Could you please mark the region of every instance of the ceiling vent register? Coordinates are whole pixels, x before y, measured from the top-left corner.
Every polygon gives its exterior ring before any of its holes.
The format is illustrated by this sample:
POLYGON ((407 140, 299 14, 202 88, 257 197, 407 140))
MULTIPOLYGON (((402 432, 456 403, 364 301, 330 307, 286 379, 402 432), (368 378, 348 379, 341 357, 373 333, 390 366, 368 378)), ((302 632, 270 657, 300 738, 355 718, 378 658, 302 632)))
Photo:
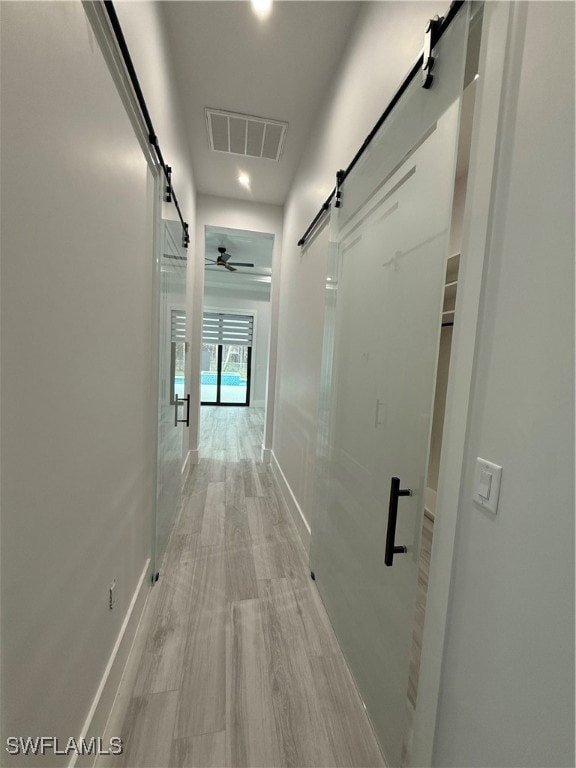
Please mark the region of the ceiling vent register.
POLYGON ((213 151, 236 155, 267 159, 279 161, 283 148, 288 123, 263 118, 210 109, 206 108, 205 113, 210 147, 213 151))

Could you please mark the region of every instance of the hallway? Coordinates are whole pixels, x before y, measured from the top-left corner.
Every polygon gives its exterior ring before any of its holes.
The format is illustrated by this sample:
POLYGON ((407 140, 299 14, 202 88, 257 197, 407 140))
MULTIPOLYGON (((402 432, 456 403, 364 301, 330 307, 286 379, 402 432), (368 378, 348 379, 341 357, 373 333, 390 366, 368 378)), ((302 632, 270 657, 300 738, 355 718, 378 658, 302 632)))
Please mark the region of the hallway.
POLYGON ((353 1, 63 2, 0 2, 1 93, 0 438, 0 767, 77 768, 89 766, 377 766, 575 768, 575 707, 574 298, 575 2, 353 1), (250 407, 201 407, 203 386, 214 382, 249 393, 250 407), (218 315, 217 355, 204 356, 204 313, 218 315), (250 366, 238 351, 227 372, 225 345, 251 347, 250 366), (238 326, 251 316, 252 340, 238 326))
POLYGON ((264 419, 262 409, 202 407, 201 460, 186 479, 180 511, 157 586, 152 590, 107 731, 124 740, 124 756, 102 760, 101 765, 136 766, 377 766, 384 765, 374 735, 307 568, 305 552, 277 490, 269 467, 258 461, 264 419))

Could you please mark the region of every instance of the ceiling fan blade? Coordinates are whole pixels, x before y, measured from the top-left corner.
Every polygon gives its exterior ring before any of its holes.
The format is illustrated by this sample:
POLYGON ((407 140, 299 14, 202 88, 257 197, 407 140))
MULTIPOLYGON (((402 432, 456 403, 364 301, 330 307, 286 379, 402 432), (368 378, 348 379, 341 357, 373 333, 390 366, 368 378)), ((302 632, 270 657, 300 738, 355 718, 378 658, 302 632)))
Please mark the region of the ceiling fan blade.
POLYGON ((227 265, 229 264, 224 263, 223 266, 229 271, 237 271, 234 267, 227 265))
POLYGON ((231 265, 243 267, 254 267, 254 264, 252 263, 246 263, 234 262, 230 262, 231 265))
POLYGON ((230 254, 224 253, 218 256, 218 262, 223 262, 223 263, 227 262, 230 258, 230 254))
POLYGON ((207 257, 205 257, 205 261, 209 262, 213 264, 217 264, 218 262, 215 260, 211 259, 207 257))

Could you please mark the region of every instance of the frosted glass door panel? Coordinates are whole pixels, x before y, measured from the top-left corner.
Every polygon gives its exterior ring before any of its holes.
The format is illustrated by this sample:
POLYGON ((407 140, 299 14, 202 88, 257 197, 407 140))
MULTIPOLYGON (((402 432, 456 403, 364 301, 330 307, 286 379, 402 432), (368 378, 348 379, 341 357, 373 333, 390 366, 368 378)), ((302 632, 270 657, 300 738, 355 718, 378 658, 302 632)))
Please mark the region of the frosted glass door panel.
POLYGON ((179 221, 163 219, 161 224, 160 292, 159 303, 159 376, 157 486, 155 557, 155 570, 159 571, 168 540, 175 518, 181 486, 181 472, 183 457, 183 434, 184 424, 180 421, 186 417, 187 404, 180 399, 186 390, 185 377, 185 346, 184 337, 186 293, 186 251, 182 246, 182 229, 179 221), (178 411, 178 423, 175 424, 176 407, 178 411))
POLYGON ((445 34, 438 57, 444 64, 436 92, 423 90, 416 79, 370 149, 344 183, 342 208, 333 211, 328 270, 322 388, 317 463, 317 504, 312 532, 311 565, 321 594, 389 764, 400 765, 407 724, 407 692, 425 478, 441 318, 445 264, 448 252, 467 23, 465 14, 445 34), (395 555, 391 568, 384 561, 391 479, 399 476, 402 489, 412 489, 412 496, 399 497, 396 545, 404 545, 408 552, 395 555))

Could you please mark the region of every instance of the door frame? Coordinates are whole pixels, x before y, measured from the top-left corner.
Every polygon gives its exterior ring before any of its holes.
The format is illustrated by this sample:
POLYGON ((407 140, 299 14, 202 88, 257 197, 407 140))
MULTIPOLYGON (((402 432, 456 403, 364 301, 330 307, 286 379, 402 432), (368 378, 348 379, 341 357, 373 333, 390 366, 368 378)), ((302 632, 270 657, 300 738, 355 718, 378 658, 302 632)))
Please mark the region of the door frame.
POLYGON ((411 766, 433 766, 435 736, 448 618, 457 521, 461 492, 477 344, 479 337, 480 307, 484 289, 486 266, 492 240, 493 214, 495 204, 495 185, 502 160, 502 121, 510 91, 514 86, 514 48, 512 36, 527 11, 523 4, 485 3, 484 8, 477 89, 462 234, 462 252, 456 303, 456 322, 452 342, 436 507, 442 511, 436 518, 433 539, 414 727, 411 766))

